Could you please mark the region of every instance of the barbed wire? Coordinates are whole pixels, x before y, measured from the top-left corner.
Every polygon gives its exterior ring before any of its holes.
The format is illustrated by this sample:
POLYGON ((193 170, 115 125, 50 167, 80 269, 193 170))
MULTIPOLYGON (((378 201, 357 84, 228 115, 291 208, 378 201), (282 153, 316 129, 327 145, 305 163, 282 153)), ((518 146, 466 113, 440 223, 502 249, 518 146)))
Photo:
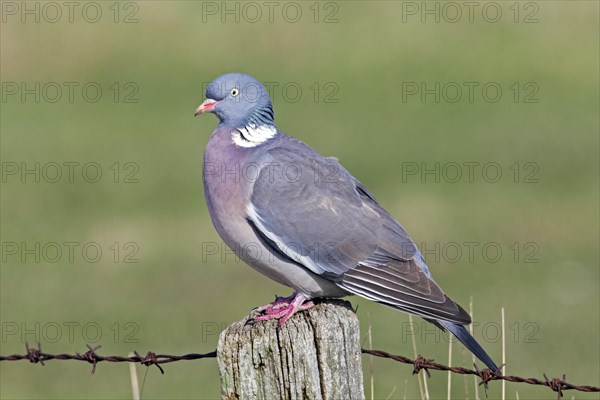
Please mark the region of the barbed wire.
POLYGON ((145 366, 156 365, 163 375, 164 371, 160 364, 186 360, 193 360, 205 358, 216 358, 216 350, 208 353, 202 354, 192 353, 179 356, 175 355, 159 354, 149 351, 144 358, 136 351, 134 351, 135 356, 126 357, 122 356, 101 356, 96 352, 102 346, 98 345, 93 347, 87 343, 88 351, 82 354, 78 353, 72 354, 52 354, 42 352, 41 343, 38 343, 38 348, 32 348, 26 342, 26 354, 20 355, 0 356, 0 361, 9 361, 28 360, 32 363, 40 363, 45 366, 44 361, 55 359, 60 360, 71 360, 86 361, 93 364, 91 374, 95 373, 97 363, 104 361, 111 362, 127 362, 140 363, 145 366))
POLYGON ((475 375, 481 379, 479 385, 483 385, 487 391, 489 381, 501 380, 518 383, 526 383, 532 385, 538 385, 548 387, 557 393, 559 399, 563 398, 563 390, 575 390, 583 392, 600 392, 600 387, 596 387, 587 385, 576 385, 566 382, 566 376, 564 373, 561 379, 557 378, 549 379, 544 372, 544 380, 508 375, 506 376, 499 373, 504 365, 501 365, 496 373, 487 368, 480 370, 474 362, 474 369, 469 369, 461 367, 452 367, 437 363, 432 359, 426 359, 419 355, 414 360, 401 355, 394 355, 384 351, 367 349, 362 348, 362 353, 378 357, 390 359, 399 362, 413 365, 413 374, 417 374, 423 369, 430 378, 431 376, 428 369, 444 371, 449 371, 453 373, 465 375, 475 375))
MULTIPOLYGON (((585 385, 575 385, 566 381, 566 375, 563 374, 562 379, 558 378, 549 379, 544 372, 544 380, 533 378, 527 378, 511 375, 505 376, 487 369, 480 370, 475 363, 473 369, 447 366, 443 364, 435 363, 433 359, 426 359, 419 355, 414 360, 401 355, 396 355, 380 350, 362 349, 362 353, 377 357, 390 359, 397 362, 413 365, 413 374, 418 374, 422 369, 431 378, 429 370, 449 371, 453 373, 465 375, 475 375, 481 379, 479 385, 483 385, 487 391, 489 381, 500 380, 517 383, 523 383, 548 387, 557 393, 558 399, 562 399, 564 390, 574 390, 584 392, 600 392, 600 387, 585 385)), ((93 347, 86 343, 88 350, 82 354, 78 352, 74 354, 52 354, 43 352, 39 342, 37 348, 31 347, 26 343, 26 354, 17 354, 6 356, 0 356, 0 361, 11 361, 28 360, 32 363, 45 365, 44 362, 50 360, 72 360, 83 361, 93 364, 91 374, 96 372, 96 367, 99 362, 122 362, 139 363, 148 367, 155 365, 164 374, 161 364, 187 360, 194 360, 208 358, 216 358, 217 354, 216 350, 204 354, 194 353, 179 355, 157 354, 149 350, 144 358, 135 350, 133 356, 101 356, 96 351, 102 347, 99 345, 93 347)))

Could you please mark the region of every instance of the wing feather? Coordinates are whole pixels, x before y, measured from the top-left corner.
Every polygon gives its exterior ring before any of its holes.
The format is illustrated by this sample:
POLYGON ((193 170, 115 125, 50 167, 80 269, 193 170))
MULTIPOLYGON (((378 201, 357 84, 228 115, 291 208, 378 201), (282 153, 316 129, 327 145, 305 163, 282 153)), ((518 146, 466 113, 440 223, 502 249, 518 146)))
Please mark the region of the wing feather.
POLYGON ((246 215, 256 229, 276 246, 281 253, 313 272, 334 282, 345 290, 383 304, 424 317, 465 324, 470 322, 470 316, 448 297, 432 279, 419 251, 404 229, 381 207, 372 195, 335 160, 323 157, 299 141, 289 139, 284 147, 274 147, 269 150, 260 164, 270 166, 261 169, 253 187, 246 215), (294 167, 294 180, 289 177, 290 165, 294 167))

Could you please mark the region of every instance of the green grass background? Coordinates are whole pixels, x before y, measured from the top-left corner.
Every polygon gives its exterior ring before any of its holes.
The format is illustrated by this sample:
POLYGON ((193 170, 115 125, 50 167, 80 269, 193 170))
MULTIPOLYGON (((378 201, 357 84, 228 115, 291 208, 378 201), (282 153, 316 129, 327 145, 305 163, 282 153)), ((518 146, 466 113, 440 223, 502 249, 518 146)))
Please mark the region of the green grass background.
MULTIPOLYGON (((84 352, 86 342, 80 328, 90 321, 102 327, 101 354, 125 354, 131 350, 169 353, 208 352, 216 347, 215 327, 224 327, 246 315, 252 307, 271 301, 274 295, 291 293, 232 258, 203 255, 203 243, 221 243, 208 217, 201 181, 202 150, 217 121, 213 116, 193 119, 193 110, 203 100, 202 85, 224 72, 241 71, 267 82, 298 83, 304 94, 295 104, 276 91, 274 105, 278 127, 327 155, 335 155, 407 229, 417 243, 497 242, 505 253, 497 263, 486 262, 476 251, 474 262, 428 258, 433 275, 451 297, 466 307, 474 298, 476 336, 499 363, 502 348, 492 329, 485 340, 481 326, 499 326, 502 306, 506 309, 508 373, 524 376, 563 375, 576 384, 600 385, 599 292, 598 2, 590 1, 538 1, 537 24, 514 23, 508 3, 500 2, 504 15, 498 23, 486 23, 476 11, 474 22, 421 22, 418 15, 402 22, 402 2, 338 2, 337 23, 314 23, 309 3, 302 3, 303 19, 289 24, 276 13, 274 22, 238 23, 211 15, 203 22, 200 1, 139 1, 138 24, 115 24, 108 15, 94 25, 77 18, 74 23, 22 23, 11 17, 1 27, 1 78, 3 82, 97 82, 105 89, 113 82, 136 82, 138 104, 113 103, 107 90, 99 102, 35 102, 14 96, 1 103, 1 154, 3 163, 98 162, 105 174, 97 184, 87 183, 77 174, 74 182, 41 183, 9 177, 1 184, 2 242, 98 242, 105 253, 99 263, 88 263, 77 252, 75 262, 39 263, 8 255, 1 268, 2 355, 24 352, 21 335, 7 335, 10 324, 50 328, 55 322, 65 329, 56 343, 42 342, 45 352, 84 352), (498 82, 505 91, 499 103, 487 103, 478 94, 473 102, 402 101, 402 82, 498 82), (473 183, 402 179, 402 162, 498 162, 505 176, 497 183, 487 183, 477 174, 473 183), (538 103, 512 102, 508 88, 514 82, 536 82, 538 103), (515 163, 536 162, 538 183, 512 183, 509 166, 515 163), (107 246, 135 242, 139 247, 136 264, 115 263, 107 246), (514 262, 508 248, 513 242, 538 244, 537 263, 514 262), (108 165, 136 162, 138 183, 114 183, 108 165), (338 103, 315 102, 308 86, 336 82, 338 103), (125 343, 125 323, 135 323, 137 343, 125 343), (71 341, 63 323, 80 323, 71 341), (534 343, 525 339, 535 326, 534 343)), ((128 365, 102 363, 93 376, 87 364, 51 360, 45 367, 24 362, 0 363, 1 398, 30 399, 130 398, 128 365)), ((146 399, 218 398, 220 384, 214 359, 169 364, 163 377, 155 367, 149 369, 142 396, 146 399)), ((412 356, 411 339, 403 334, 408 316, 355 297, 364 338, 370 321, 375 348, 412 356)), ((411 367, 385 360, 374 360, 375 398, 421 398, 411 367)), ((417 335, 418 353, 443 363, 447 361, 447 342, 417 335)), ((554 396, 548 389, 508 383, 507 398, 544 399, 554 396)), ((453 378, 452 398, 474 398, 473 379, 453 378)), ((432 398, 446 398, 446 374, 433 372, 428 388, 432 398)), ((456 344, 453 363, 470 367, 471 356, 456 344)), ((500 383, 491 383, 489 399, 500 398, 500 383)), ((591 400, 599 395, 568 392, 566 396, 591 400)), ((368 359, 364 357, 366 394, 370 395, 368 359)), ((106 14, 110 3, 101 3, 106 14)))

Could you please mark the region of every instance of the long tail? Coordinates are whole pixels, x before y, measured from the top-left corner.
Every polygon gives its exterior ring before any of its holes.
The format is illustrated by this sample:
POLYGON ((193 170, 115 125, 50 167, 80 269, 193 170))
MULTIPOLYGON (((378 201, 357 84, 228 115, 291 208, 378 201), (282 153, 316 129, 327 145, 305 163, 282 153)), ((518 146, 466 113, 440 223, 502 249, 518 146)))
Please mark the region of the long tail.
POLYGON ((440 328, 447 330, 451 333, 492 371, 497 372, 498 368, 489 355, 484 350, 475 339, 463 325, 456 324, 451 322, 439 320, 428 320, 440 328))

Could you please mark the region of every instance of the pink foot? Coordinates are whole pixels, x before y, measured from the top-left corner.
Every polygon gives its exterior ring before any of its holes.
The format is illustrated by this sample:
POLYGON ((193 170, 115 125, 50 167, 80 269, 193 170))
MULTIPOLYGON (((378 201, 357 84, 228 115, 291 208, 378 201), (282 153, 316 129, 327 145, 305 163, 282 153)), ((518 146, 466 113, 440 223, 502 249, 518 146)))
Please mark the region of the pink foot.
POLYGON ((306 296, 300 293, 296 292, 292 296, 284 298, 283 297, 279 297, 273 302, 255 309, 255 311, 262 314, 252 318, 255 321, 261 321, 273 319, 279 319, 281 327, 297 312, 308 309, 315 305, 313 302, 309 300, 306 296))
POLYGON ((295 293, 288 297, 284 297, 276 296, 275 301, 262 306, 257 307, 253 309, 254 312, 261 313, 274 309, 278 309, 289 306, 294 299, 297 293, 295 293))

